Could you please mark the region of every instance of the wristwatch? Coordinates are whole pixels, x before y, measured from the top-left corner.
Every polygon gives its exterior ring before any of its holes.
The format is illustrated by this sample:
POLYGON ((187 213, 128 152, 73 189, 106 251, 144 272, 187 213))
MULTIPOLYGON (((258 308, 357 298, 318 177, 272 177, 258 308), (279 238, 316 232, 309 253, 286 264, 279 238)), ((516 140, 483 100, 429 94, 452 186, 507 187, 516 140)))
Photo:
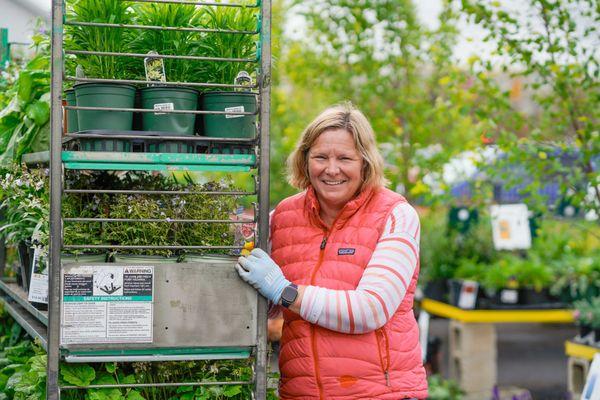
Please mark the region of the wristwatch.
POLYGON ((298 286, 295 284, 291 284, 284 288, 282 292, 280 301, 282 306, 289 308, 290 305, 293 304, 296 299, 298 295, 298 286))

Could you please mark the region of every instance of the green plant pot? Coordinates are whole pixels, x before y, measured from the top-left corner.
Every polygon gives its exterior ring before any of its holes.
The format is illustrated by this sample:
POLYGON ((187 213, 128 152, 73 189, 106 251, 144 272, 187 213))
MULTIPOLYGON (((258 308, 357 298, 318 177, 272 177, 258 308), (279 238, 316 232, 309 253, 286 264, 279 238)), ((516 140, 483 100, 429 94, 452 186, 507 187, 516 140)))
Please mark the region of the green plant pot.
MULTIPOLYGON (((187 88, 163 87, 148 87, 141 89, 141 104, 143 109, 190 110, 195 111, 198 103, 198 91, 187 88)), ((171 132, 179 134, 194 135, 195 114, 179 114, 157 113, 143 113, 142 120, 143 131, 154 131, 171 132)))
MULTIPOLYGON (((79 130, 78 125, 78 115, 77 110, 66 110, 67 118, 67 132, 70 133, 76 132, 79 130)), ((68 106, 77 106, 75 92, 72 88, 65 91, 65 95, 66 101, 68 106)))
MULTIPOLYGON (((212 115, 206 114, 203 119, 203 135, 210 137, 239 138, 251 138, 255 136, 256 132, 256 115, 212 115)), ((207 111, 256 112, 257 108, 256 94, 247 92, 208 92, 203 94, 202 99, 202 110, 207 111)))
MULTIPOLYGON (((77 106, 86 107, 134 108, 135 87, 131 85, 107 83, 85 83, 74 86, 76 98, 77 106)), ((103 130, 120 131, 132 129, 133 116, 133 112, 113 111, 86 111, 78 110, 78 128, 80 131, 91 130, 103 130)))

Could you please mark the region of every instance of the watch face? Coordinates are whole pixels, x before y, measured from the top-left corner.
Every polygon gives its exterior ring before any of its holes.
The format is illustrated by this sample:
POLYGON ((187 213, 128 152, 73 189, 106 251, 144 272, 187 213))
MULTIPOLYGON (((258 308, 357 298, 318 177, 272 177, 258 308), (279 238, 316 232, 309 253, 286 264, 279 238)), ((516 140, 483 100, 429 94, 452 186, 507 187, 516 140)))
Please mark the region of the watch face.
POLYGON ((286 306, 287 307, 293 303, 295 301, 298 294, 297 287, 291 285, 284 288, 284 289, 281 296, 282 300, 282 305, 286 306))

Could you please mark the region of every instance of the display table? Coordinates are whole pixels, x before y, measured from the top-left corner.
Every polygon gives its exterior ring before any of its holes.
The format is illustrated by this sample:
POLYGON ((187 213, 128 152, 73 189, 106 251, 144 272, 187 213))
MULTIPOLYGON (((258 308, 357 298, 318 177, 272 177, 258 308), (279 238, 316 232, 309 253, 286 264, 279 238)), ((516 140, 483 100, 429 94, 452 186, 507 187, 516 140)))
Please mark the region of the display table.
POLYGON ((518 309, 496 310, 466 310, 441 302, 425 298, 421 302, 421 309, 432 315, 450 319, 449 330, 449 377, 456 380, 465 392, 464 400, 479 400, 490 397, 493 389, 497 382, 497 339, 495 324, 502 323, 574 323, 573 310, 559 309, 530 309, 522 310, 518 309))
POLYGON ((579 398, 582 393, 588 373, 592 359, 596 353, 600 353, 600 348, 579 343, 572 340, 565 341, 565 353, 568 357, 568 389, 572 396, 572 398, 579 398))

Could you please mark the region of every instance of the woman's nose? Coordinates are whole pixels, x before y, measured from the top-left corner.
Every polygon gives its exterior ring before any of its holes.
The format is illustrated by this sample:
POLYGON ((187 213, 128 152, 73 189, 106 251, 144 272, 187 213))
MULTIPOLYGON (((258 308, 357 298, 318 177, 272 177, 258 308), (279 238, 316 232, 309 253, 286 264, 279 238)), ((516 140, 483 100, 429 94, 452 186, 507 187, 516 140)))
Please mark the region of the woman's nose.
POLYGON ((327 163, 326 169, 325 171, 327 174, 334 175, 338 173, 339 171, 339 166, 336 159, 329 159, 327 163))

